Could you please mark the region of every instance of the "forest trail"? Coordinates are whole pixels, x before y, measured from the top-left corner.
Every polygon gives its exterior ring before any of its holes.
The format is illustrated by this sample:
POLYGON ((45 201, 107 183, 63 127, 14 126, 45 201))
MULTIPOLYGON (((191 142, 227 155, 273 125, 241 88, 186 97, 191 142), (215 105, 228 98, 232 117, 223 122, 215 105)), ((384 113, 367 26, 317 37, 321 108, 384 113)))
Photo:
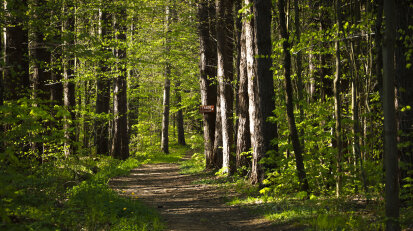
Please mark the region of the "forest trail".
POLYGON ((136 169, 132 170, 129 176, 115 178, 110 181, 110 186, 121 194, 121 195, 138 198, 149 206, 157 209, 160 213, 164 222, 166 223, 166 230, 183 231, 192 231, 197 230, 204 231, 265 230, 291 230, 285 227, 277 227, 261 217, 253 216, 247 209, 237 206, 231 206, 224 204, 228 199, 236 194, 235 193, 213 185, 195 184, 192 182, 202 179, 202 176, 196 175, 184 175, 180 174, 179 164, 162 163, 160 164, 153 164, 143 165, 136 169))

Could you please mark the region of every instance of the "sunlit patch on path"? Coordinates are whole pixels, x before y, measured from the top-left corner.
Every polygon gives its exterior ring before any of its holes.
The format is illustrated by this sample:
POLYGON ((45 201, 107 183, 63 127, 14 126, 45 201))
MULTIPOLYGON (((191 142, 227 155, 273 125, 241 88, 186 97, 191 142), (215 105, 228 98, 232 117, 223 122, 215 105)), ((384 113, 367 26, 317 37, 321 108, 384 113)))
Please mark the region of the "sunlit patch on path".
POLYGON ((202 177, 191 175, 181 175, 178 164, 160 164, 144 165, 137 169, 132 170, 129 176, 111 179, 109 185, 123 195, 139 199, 150 206, 158 209, 162 216, 167 226, 167 230, 185 231, 202 230, 215 230, 219 231, 228 230, 284 230, 277 227, 272 226, 270 222, 258 217, 256 217, 243 208, 236 206, 228 206, 225 203, 232 193, 212 185, 192 184, 195 180, 199 180, 202 177))

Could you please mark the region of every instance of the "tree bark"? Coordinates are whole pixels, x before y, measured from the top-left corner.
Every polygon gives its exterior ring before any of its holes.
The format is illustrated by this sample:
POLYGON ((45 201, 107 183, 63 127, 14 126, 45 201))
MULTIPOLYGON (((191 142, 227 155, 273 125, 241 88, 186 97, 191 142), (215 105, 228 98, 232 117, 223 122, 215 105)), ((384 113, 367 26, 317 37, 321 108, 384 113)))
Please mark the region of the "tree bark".
MULTIPOLYGON (((113 122, 114 131, 111 151, 114 158, 125 160, 129 157, 129 141, 127 115, 127 79, 126 56, 126 37, 127 29, 125 23, 127 18, 126 11, 126 6, 122 4, 120 11, 116 16, 114 28, 115 28, 117 34, 116 39, 121 43, 120 47, 117 47, 117 56, 119 75, 116 77, 114 87, 114 102, 113 111, 115 118, 113 122)), ((125 3, 119 2, 121 4, 125 3)))
POLYGON ((219 169, 222 165, 223 161, 223 152, 222 148, 223 144, 222 133, 222 124, 221 109, 222 111, 220 97, 221 97, 219 88, 220 88, 218 84, 217 89, 217 96, 216 111, 215 132, 214 136, 213 157, 213 162, 216 163, 215 169, 219 169))
POLYGON ((103 45, 107 39, 110 39, 110 33, 111 21, 112 17, 108 12, 108 10, 105 5, 106 1, 102 1, 101 6, 99 13, 99 22, 100 26, 99 31, 101 41, 102 39, 101 49, 103 56, 102 60, 99 61, 99 71, 98 76, 96 82, 96 112, 99 116, 95 121, 95 129, 96 133, 95 135, 96 153, 102 155, 109 155, 109 120, 105 118, 110 111, 110 88, 111 82, 109 78, 109 74, 110 70, 108 61, 106 57, 108 56, 108 48, 103 45))
POLYGON ((24 12, 27 10, 27 1, 16 1, 8 0, 3 3, 5 3, 5 7, 7 13, 6 18, 9 18, 4 31, 5 63, 5 68, 3 73, 4 83, 4 100, 15 100, 25 96, 30 88, 29 74, 28 49, 28 31, 22 24, 24 12))
POLYGON ((337 31, 337 35, 335 44, 336 58, 336 70, 333 89, 334 95, 334 105, 335 111, 334 109, 335 123, 334 138, 336 143, 337 153, 337 160, 336 165, 337 165, 336 188, 336 196, 339 197, 340 195, 342 184, 342 164, 343 152, 342 148, 341 113, 341 104, 340 97, 341 93, 340 86, 341 68, 340 35, 342 31, 341 10, 341 0, 336 0, 336 18, 338 27, 337 31))
MULTIPOLYGON (((249 21, 246 21, 245 26, 246 50, 247 69, 248 77, 248 95, 250 127, 251 143, 253 153, 252 158, 252 163, 250 179, 251 183, 256 184, 261 184, 264 177, 264 168, 260 161, 265 155, 264 132, 264 123, 265 119, 263 114, 263 110, 261 106, 262 99, 262 95, 259 85, 262 80, 262 76, 259 76, 257 70, 256 47, 255 28, 254 23, 255 17, 249 21)), ((245 5, 247 6, 251 4, 252 0, 245 0, 245 5)), ((247 14, 252 12, 252 8, 249 8, 247 14)))
POLYGON ((232 88, 233 72, 233 45, 232 41, 233 25, 233 1, 229 0, 223 1, 217 0, 216 3, 217 19, 217 23, 216 27, 217 31, 217 76, 219 84, 221 109, 223 150, 223 172, 231 174, 234 170, 234 162, 232 153, 233 151, 233 116, 232 118, 233 110, 233 92, 232 88))
POLYGON ((215 124, 218 106, 217 103, 217 88, 214 80, 216 76, 216 45, 212 37, 215 33, 215 10, 214 3, 209 0, 201 0, 198 5, 198 18, 199 22, 198 26, 200 45, 200 79, 201 101, 202 105, 216 105, 214 113, 203 113, 204 139, 204 153, 206 161, 206 169, 213 169, 218 168, 219 165, 216 161, 217 152, 214 152, 215 132, 215 124))
POLYGON ((75 112, 76 101, 75 94, 74 71, 74 64, 75 66, 74 56, 71 49, 73 49, 74 45, 74 25, 75 21, 74 17, 73 6, 70 0, 64 2, 63 10, 64 14, 68 17, 63 23, 62 27, 63 45, 63 52, 62 56, 63 66, 63 102, 65 109, 71 113, 64 116, 64 134, 65 138, 64 151, 66 157, 75 153, 75 145, 76 137, 75 133, 72 128, 74 125, 74 121, 76 117, 75 112))
POLYGON ((395 86, 394 53, 396 28, 395 21, 395 0, 384 0, 385 30, 383 45, 383 75, 384 97, 383 107, 384 111, 384 153, 385 183, 385 202, 386 224, 386 230, 400 230, 398 219, 399 219, 399 190, 398 167, 397 144, 397 133, 395 111, 395 86))
MULTIPOLYGON (((236 167, 238 170, 244 167, 249 167, 250 158, 249 158, 244 154, 249 151, 251 147, 251 138, 249 128, 249 118, 248 111, 249 107, 248 98, 248 77, 247 68, 245 34, 245 24, 247 23, 244 19, 243 23, 240 41, 240 47, 241 45, 240 54, 239 76, 238 99, 238 121, 236 159, 236 167)), ((244 174, 247 172, 243 172, 244 174)))
POLYGON ((178 110, 176 116, 178 139, 178 144, 182 145, 186 145, 185 139, 184 120, 182 106, 181 87, 181 83, 179 79, 176 79, 175 86, 175 91, 177 104, 178 110))
MULTIPOLYGON (((303 91, 304 89, 302 77, 302 56, 301 51, 298 51, 296 57, 296 68, 297 82, 297 86, 298 106, 300 114, 300 122, 304 121, 304 113, 303 106, 301 105, 303 102, 303 91)), ((294 0, 294 1, 295 23, 294 21, 295 29, 296 43, 301 43, 301 39, 300 20, 300 15, 299 0, 294 0)), ((305 143, 303 139, 304 131, 301 131, 300 134, 302 139, 301 144, 304 150, 304 145, 305 143)))
POLYGON ((400 182, 403 186, 410 183, 404 180, 408 177, 413 178, 413 108, 413 82, 412 78, 413 74, 413 67, 407 67, 413 63, 409 57, 412 53, 411 51, 412 47, 411 40, 409 36, 413 34, 413 29, 411 26, 413 22, 411 15, 413 14, 413 10, 406 1, 396 0, 396 8, 397 16, 396 20, 397 30, 397 37, 395 48, 395 60, 398 60, 395 64, 395 80, 397 88, 397 104, 396 108, 397 114, 397 123, 398 135, 397 140, 400 145, 398 149, 400 161, 408 167, 400 168, 400 182))
POLYGON ((165 52, 166 58, 164 82, 163 101, 163 110, 162 121, 161 144, 161 150, 165 153, 169 153, 169 123, 170 101, 170 87, 171 65, 169 61, 170 49, 170 40, 169 36, 170 32, 171 17, 170 6, 166 6, 166 17, 165 22, 166 20, 165 29, 166 33, 165 52))
POLYGON ((291 80, 291 59, 289 38, 289 34, 287 30, 286 18, 285 9, 285 0, 279 0, 278 3, 279 15, 280 23, 281 35, 283 39, 283 48, 284 58, 283 63, 284 69, 286 98, 287 108, 287 112, 288 124, 290 132, 290 136, 293 146, 295 156, 297 172, 300 184, 300 190, 304 191, 309 192, 309 187, 306 175, 304 164, 303 155, 303 151, 302 147, 300 143, 299 136, 296 126, 295 121, 293 101, 293 92, 291 80))

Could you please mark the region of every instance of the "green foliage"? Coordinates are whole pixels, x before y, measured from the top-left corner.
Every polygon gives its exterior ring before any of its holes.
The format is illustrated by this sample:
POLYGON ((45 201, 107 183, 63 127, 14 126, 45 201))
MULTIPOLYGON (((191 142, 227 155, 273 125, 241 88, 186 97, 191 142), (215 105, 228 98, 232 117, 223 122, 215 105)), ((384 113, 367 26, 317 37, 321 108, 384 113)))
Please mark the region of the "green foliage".
POLYGON ((191 158, 185 161, 181 162, 180 169, 181 167, 181 174, 198 174, 202 172, 204 170, 205 166, 205 157, 203 154, 199 153, 194 153, 191 158))
POLYGON ((88 157, 61 159, 27 169, 17 169, 10 165, 1 167, 2 174, 1 183, 0 198, 0 214, 2 218, 0 229, 13 230, 55 230, 59 229, 72 230, 86 229, 91 230, 161 230, 163 227, 156 212, 143 206, 139 201, 122 197, 110 189, 107 184, 109 178, 128 174, 131 169, 136 167, 141 163, 134 159, 129 159, 125 161, 121 161, 108 157, 101 156, 99 157, 88 157))

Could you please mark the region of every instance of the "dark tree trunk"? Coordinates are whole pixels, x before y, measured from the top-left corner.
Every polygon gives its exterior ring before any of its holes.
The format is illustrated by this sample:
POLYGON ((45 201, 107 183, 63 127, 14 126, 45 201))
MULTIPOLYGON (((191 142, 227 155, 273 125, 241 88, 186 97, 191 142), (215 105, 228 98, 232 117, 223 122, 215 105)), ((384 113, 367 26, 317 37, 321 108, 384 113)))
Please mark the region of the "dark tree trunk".
POLYGON ((395 78, 394 61, 396 37, 395 0, 384 0, 385 30, 383 44, 383 81, 384 99, 383 103, 384 115, 384 156, 385 178, 385 203, 386 225, 386 230, 391 231, 396 230, 400 230, 399 221, 399 186, 398 171, 397 138, 395 103, 395 78))
POLYGON ((281 35, 283 39, 283 52, 284 56, 283 65, 284 66, 285 86, 286 95, 287 111, 288 124, 290 132, 290 136, 293 146, 295 156, 296 164, 297 171, 300 184, 300 189, 307 192, 309 191, 309 187, 304 166, 303 157, 303 151, 302 147, 300 143, 299 136, 296 126, 294 113, 293 98, 293 92, 291 80, 291 59, 289 38, 289 34, 287 30, 286 18, 285 9, 285 4, 284 0, 279 0, 278 3, 279 15, 280 23, 281 35))
MULTIPOLYGON (((302 77, 302 55, 301 51, 298 51, 296 57, 296 68, 297 82, 297 86, 298 106, 300 114, 300 122, 304 121, 304 117, 303 102, 303 95, 304 87, 302 77)), ((294 0, 294 4, 295 20, 294 24, 295 26, 296 43, 301 43, 301 38, 300 19, 300 15, 299 0, 294 0)), ((304 149, 304 131, 300 131, 302 148, 304 149)))
POLYGON ((26 29, 21 23, 24 19, 22 18, 27 8, 27 1, 17 1, 7 0, 5 3, 6 12, 10 12, 5 16, 9 19, 6 25, 5 32, 5 68, 3 73, 4 77, 4 100, 15 100, 25 96, 28 92, 30 86, 29 75, 28 48, 28 32, 26 29))
MULTIPOLYGON (((275 96, 273 78, 273 73, 271 69, 272 65, 272 59, 271 22, 272 16, 271 12, 272 4, 270 0, 255 0, 253 5, 254 11, 254 25, 255 29, 254 32, 255 46, 255 53, 258 58, 256 58, 258 83, 260 98, 260 107, 262 108, 263 124, 263 133, 264 155, 269 155, 269 152, 278 152, 278 145, 272 145, 271 142, 278 137, 277 124, 268 120, 269 117, 274 117, 273 111, 275 108, 275 96)), ((275 166, 266 165, 264 166, 267 170, 277 168, 275 166)))
MULTIPOLYGON (((215 33, 215 10, 214 3, 210 0, 201 0, 198 6, 198 16, 199 24, 198 28, 200 39, 200 78, 201 100, 202 105, 216 105, 216 110, 217 108, 217 88, 214 82, 216 75, 216 45, 212 37, 215 33)), ((214 169, 219 167, 218 163, 216 161, 216 152, 214 152, 215 130, 216 113, 219 113, 217 111, 213 113, 203 113, 204 139, 204 152, 206 160, 206 169, 214 169)))
MULTIPOLYGON (((117 52, 118 66, 119 76, 115 79, 114 90, 114 102, 113 111, 115 118, 113 122, 113 126, 114 130, 112 146, 111 151, 114 158, 125 160, 129 157, 129 143, 127 115, 127 83, 126 76, 127 78, 126 57, 126 46, 122 46, 117 48, 117 52)), ((126 43, 126 37, 127 29, 125 23, 127 18, 126 11, 126 6, 124 6, 122 2, 118 2, 122 5, 119 13, 115 16, 116 18, 114 27, 117 35, 116 38, 120 43, 126 43)))
POLYGON ((246 21, 244 21, 243 24, 240 42, 241 49, 240 50, 239 80, 238 99, 238 123, 237 140, 236 161, 236 165, 237 169, 241 169, 243 167, 250 167, 250 161, 245 152, 249 151, 251 147, 251 137, 249 129, 249 116, 248 111, 249 107, 248 96, 248 76, 247 69, 246 50, 245 31, 245 27, 246 21))
POLYGON ((181 83, 179 79, 177 79, 175 85, 175 91, 177 103, 178 110, 176 116, 177 128, 178 132, 178 144, 182 145, 186 145, 185 139, 184 122, 183 111, 181 107, 182 107, 181 87, 181 83))
POLYGON ((407 35, 413 35, 413 30, 411 27, 413 24, 411 15, 413 14, 413 10, 406 1, 396 0, 396 8, 397 16, 396 20, 397 30, 397 38, 401 38, 396 40, 395 55, 395 60, 398 60, 395 64, 396 71, 395 78, 397 89, 397 106, 396 110, 398 111, 397 117, 398 137, 398 143, 401 144, 398 150, 400 159, 406 167, 400 169, 400 176, 401 184, 405 185, 410 183, 404 179, 408 177, 413 178, 413 110, 413 67, 408 68, 407 65, 413 63, 407 57, 412 53, 408 49, 412 49, 411 38, 407 35))
POLYGON ((34 10, 33 20, 35 20, 35 25, 31 27, 30 36, 30 47, 29 45, 30 53, 31 64, 30 73, 30 77, 32 89, 32 98, 37 99, 48 100, 49 93, 46 84, 50 79, 50 72, 46 70, 46 66, 50 59, 50 53, 45 43, 45 38, 42 31, 43 27, 45 27, 44 22, 48 20, 43 17, 44 13, 42 8, 46 4, 44 0, 36 0, 31 3, 34 10))
MULTIPOLYGON (((110 70, 108 60, 103 57, 99 64, 100 70, 96 83, 96 113, 101 116, 95 120, 95 129, 96 133, 95 137, 96 149, 96 154, 109 155, 109 120, 104 118, 110 111, 110 88, 111 82, 108 75, 110 70)), ((102 8, 100 11, 100 35, 103 42, 107 39, 110 39, 110 32, 111 20, 112 18, 103 4, 102 3, 102 8)), ((105 54, 107 51, 107 47, 102 46, 101 50, 105 54)), ((102 56, 107 58, 107 55, 102 56)))
POLYGON ((75 21, 74 17, 73 6, 70 2, 66 2, 63 9, 64 14, 68 17, 63 23, 62 27, 63 35, 63 53, 62 57, 63 63, 63 103, 65 108, 70 112, 70 116, 65 116, 64 120, 65 142, 65 146, 64 150, 66 157, 75 153, 75 147, 76 135, 74 131, 75 130, 70 127, 74 127, 74 121, 76 117, 75 113, 76 99, 75 94, 74 71, 75 59, 71 49, 73 49, 74 43, 74 25, 75 21))
POLYGON ((223 172, 231 174, 234 170, 234 162, 232 153, 233 151, 233 116, 232 118, 233 110, 233 91, 232 87, 233 73, 233 45, 232 41, 233 25, 233 0, 227 0, 225 1, 217 1, 216 9, 217 13, 217 22, 216 26, 217 32, 217 75, 219 84, 221 109, 223 150, 223 172))

